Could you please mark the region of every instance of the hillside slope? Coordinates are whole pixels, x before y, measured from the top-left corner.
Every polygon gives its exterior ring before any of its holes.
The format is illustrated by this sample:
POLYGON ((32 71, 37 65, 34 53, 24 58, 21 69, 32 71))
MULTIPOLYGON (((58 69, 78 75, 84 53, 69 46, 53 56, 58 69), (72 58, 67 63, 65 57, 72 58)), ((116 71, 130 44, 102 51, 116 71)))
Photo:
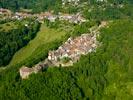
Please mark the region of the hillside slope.
POLYGON ((51 29, 47 27, 45 26, 47 25, 42 24, 39 32, 38 32, 36 37, 34 38, 36 39, 34 39, 28 43, 29 44, 16 53, 8 66, 14 65, 19 63, 28 58, 29 59, 33 57, 34 58, 38 56, 36 55, 43 55, 43 52, 46 48, 45 44, 46 46, 47 44, 55 41, 56 40, 58 40, 65 35, 65 32, 62 31, 62 32, 55 29, 51 29))
POLYGON ((108 28, 105 28, 101 30, 101 35, 99 39, 102 43, 101 47, 97 48, 97 52, 81 57, 81 60, 72 67, 64 68, 49 68, 48 70, 41 73, 31 75, 29 79, 28 80, 24 80, 22 81, 19 76, 18 70, 20 65, 17 65, 4 70, 0 73, 0 92, 0 99, 3 100, 3 99, 8 100, 8 99, 13 100, 19 98, 19 99, 30 100, 28 99, 35 100, 43 100, 45 97, 45 100, 56 100, 69 99, 71 100, 76 98, 81 100, 85 99, 98 100, 104 99, 105 100, 115 100, 113 99, 122 100, 131 100, 133 95, 132 88, 133 90, 133 77, 132 79, 133 71, 133 62, 133 52, 132 54, 133 48, 132 49, 133 39, 133 21, 128 19, 129 20, 117 20, 111 23, 108 28))

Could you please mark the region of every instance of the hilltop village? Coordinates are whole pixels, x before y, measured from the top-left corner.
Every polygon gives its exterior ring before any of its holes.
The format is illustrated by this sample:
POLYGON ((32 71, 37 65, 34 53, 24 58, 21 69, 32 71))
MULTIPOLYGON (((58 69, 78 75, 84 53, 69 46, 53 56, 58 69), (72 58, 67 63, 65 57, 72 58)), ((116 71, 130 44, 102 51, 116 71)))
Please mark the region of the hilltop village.
POLYGON ((95 51, 96 48, 98 43, 97 44, 96 37, 96 33, 95 35, 91 34, 82 34, 81 36, 74 38, 76 39, 70 38, 61 46, 56 50, 54 51, 50 51, 48 55, 48 60, 52 62, 55 66, 69 66, 73 64, 73 63, 78 61, 79 60, 81 55, 85 55, 93 51, 95 51), (63 60, 65 61, 62 61, 63 60))
POLYGON ((81 55, 85 55, 89 53, 94 52, 96 51, 97 45, 98 47, 100 43, 97 41, 96 37, 99 36, 99 30, 100 28, 105 26, 107 24, 106 22, 102 22, 97 29, 93 30, 92 29, 90 33, 82 34, 82 35, 75 38, 70 37, 62 46, 58 47, 58 49, 57 50, 49 51, 48 56, 48 58, 41 62, 40 62, 33 67, 31 68, 25 67, 27 66, 22 66, 20 69, 20 77, 21 75, 22 79, 24 79, 28 78, 29 75, 33 73, 37 73, 52 66, 61 67, 65 67, 72 66, 74 62, 75 63, 80 59, 81 55))
MULTIPOLYGON (((74 65, 72 64, 78 62, 81 56, 81 55, 85 55, 92 52, 95 52, 97 47, 99 44, 99 43, 96 39, 97 35, 98 37, 99 30, 100 28, 105 26, 106 24, 106 22, 102 22, 96 29, 91 28, 90 31, 90 33, 85 33, 80 36, 74 38, 72 37, 68 38, 68 39, 65 43, 60 46, 59 46, 57 50, 49 51, 47 59, 43 60, 45 61, 40 62, 33 67, 31 68, 24 66, 21 67, 19 71, 20 71, 20 76, 24 79, 28 78, 29 75, 33 73, 37 73, 49 67, 53 66, 62 67, 66 67, 74 65)), ((74 23, 79 24, 83 22, 84 22, 88 21, 84 18, 82 16, 80 13, 74 14, 66 14, 60 13, 57 15, 52 14, 52 12, 43 12, 39 14, 34 14, 19 12, 14 13, 16 14, 12 14, 11 10, 0 8, 0 15, 6 16, 3 18, 7 19, 5 18, 7 17, 11 19, 21 20, 27 18, 34 18, 40 22, 43 23, 44 19, 46 19, 50 21, 51 22, 55 22, 56 19, 59 19, 60 21, 65 20, 71 23, 74 23)))
POLYGON ((49 51, 48 56, 48 58, 43 62, 41 62, 38 64, 34 66, 36 67, 30 68, 23 66, 20 70, 20 75, 22 78, 23 79, 27 78, 31 73, 36 73, 48 67, 53 66, 61 67, 72 66, 73 64, 73 63, 77 62, 80 58, 81 55, 85 55, 93 51, 95 51, 96 48, 98 44, 98 41, 96 39, 96 34, 91 34, 87 33, 89 34, 82 34, 81 36, 74 38, 70 38, 61 46, 56 50, 54 51, 49 51))

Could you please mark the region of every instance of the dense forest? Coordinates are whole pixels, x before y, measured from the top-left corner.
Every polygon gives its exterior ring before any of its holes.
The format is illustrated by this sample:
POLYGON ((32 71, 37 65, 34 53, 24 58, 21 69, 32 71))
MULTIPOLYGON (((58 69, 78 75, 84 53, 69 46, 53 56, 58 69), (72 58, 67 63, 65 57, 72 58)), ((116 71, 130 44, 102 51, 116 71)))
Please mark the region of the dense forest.
POLYGON ((26 9, 32 9, 34 13, 35 12, 40 12, 52 9, 54 9, 55 6, 57 10, 58 5, 62 4, 61 3, 61 0, 27 0, 29 1, 25 0, 1 0, 0 3, 0 7, 5 8, 11 9, 13 11, 17 11, 21 9, 21 8, 26 9))
MULTIPOLYGON (((30 40, 34 38, 36 34, 39 30, 40 25, 39 22, 35 21, 36 22, 30 21, 29 20, 28 24, 23 24, 23 22, 21 21, 16 21, 15 25, 16 24, 19 26, 15 26, 18 28, 13 28, 7 31, 4 30, 8 30, 6 29, 12 25, 8 24, 5 25, 8 25, 4 27, 6 27, 5 29, 1 29, 0 32, 0 66, 4 65, 4 66, 8 64, 10 61, 15 52, 19 50, 21 48, 25 46, 30 40), (28 26, 25 26, 26 25, 28 26)), ((4 23, 4 21, 1 21, 1 23, 4 23)), ((13 23, 13 21, 9 22, 12 23, 13 23)), ((3 24, 0 25, 3 26, 3 24)), ((7 22, 6 20, 5 22, 7 22)))
POLYGON ((132 0, 107 0, 109 1, 104 3, 102 2, 91 2, 87 5, 86 6, 83 11, 84 18, 85 16, 88 19, 93 20, 91 19, 98 20, 107 20, 118 19, 122 19, 126 18, 131 17, 133 18, 133 4, 132 0), (91 5, 91 10, 90 8, 91 5))

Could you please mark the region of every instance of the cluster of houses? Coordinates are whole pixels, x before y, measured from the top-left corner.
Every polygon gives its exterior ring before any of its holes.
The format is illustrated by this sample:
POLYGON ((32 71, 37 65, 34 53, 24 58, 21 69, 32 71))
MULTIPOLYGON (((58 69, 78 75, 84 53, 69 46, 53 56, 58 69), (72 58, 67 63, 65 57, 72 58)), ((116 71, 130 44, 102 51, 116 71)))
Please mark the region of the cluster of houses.
POLYGON ((67 63, 71 63, 68 65, 72 65, 73 63, 78 61, 81 55, 87 55, 85 54, 92 52, 93 50, 94 52, 96 48, 98 43, 96 40, 96 33, 95 35, 93 34, 94 35, 90 34, 82 34, 81 36, 74 38, 70 38, 61 46, 56 50, 54 51, 50 51, 48 55, 48 60, 49 60, 57 66, 66 66, 69 64, 65 65, 64 62, 63 64, 61 60, 64 58, 68 58, 71 60, 67 63))
MULTIPOLYGON (((63 6, 69 4, 74 5, 78 5, 81 0, 62 0, 62 4, 63 6)), ((107 0, 95 0, 98 2, 107 2, 107 0)))
POLYGON ((88 21, 84 18, 78 13, 77 14, 73 15, 75 14, 59 14, 58 18, 60 19, 58 20, 66 20, 70 22, 71 23, 80 23, 88 21))
POLYGON ((19 20, 25 18, 29 18, 33 17, 37 19, 38 21, 43 22, 44 19, 47 19, 51 22, 55 22, 56 19, 62 20, 66 20, 72 23, 81 23, 86 21, 85 18, 84 18, 79 14, 74 14, 76 15, 72 14, 64 14, 60 13, 57 15, 55 15, 49 12, 45 12, 38 14, 30 14, 26 13, 16 12, 14 16, 11 17, 14 18, 15 18, 19 20))
POLYGON ((14 14, 12 14, 10 10, 6 9, 0 8, 0 15, 5 15, 5 14, 9 16, 5 16, 5 18, 8 17, 8 18, 20 20, 26 18, 34 18, 40 22, 43 23, 44 19, 47 19, 51 22, 55 22, 56 19, 58 19, 62 21, 63 20, 69 21, 71 23, 81 23, 86 21, 87 20, 80 15, 82 14, 77 13, 79 14, 66 14, 60 13, 57 15, 52 14, 52 12, 43 12, 39 14, 34 14, 21 12, 17 12, 14 14))
POLYGON ((67 3, 71 4, 70 3, 74 5, 78 5, 78 4, 80 0, 62 0, 62 4, 63 6, 67 4, 67 3))
POLYGON ((46 18, 52 22, 52 18, 53 19, 55 20, 56 16, 55 15, 51 15, 53 14, 49 12, 46 12, 38 14, 34 14, 21 12, 17 12, 10 18, 21 20, 19 19, 30 18, 35 18, 40 21, 45 19, 46 18))

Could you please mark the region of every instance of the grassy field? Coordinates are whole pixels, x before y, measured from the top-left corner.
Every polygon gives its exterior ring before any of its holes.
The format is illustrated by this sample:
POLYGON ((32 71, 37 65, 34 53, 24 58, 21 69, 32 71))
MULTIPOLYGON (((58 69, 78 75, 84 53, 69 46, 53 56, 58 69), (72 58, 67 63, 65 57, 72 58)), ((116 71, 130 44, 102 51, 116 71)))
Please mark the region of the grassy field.
POLYGON ((28 23, 29 22, 25 20, 23 21, 12 21, 2 24, 0 24, 0 31, 4 31, 7 32, 13 29, 17 29, 18 27, 18 26, 22 25, 22 26, 28 23))
POLYGON ((57 29, 51 29, 47 27, 43 24, 42 23, 40 30, 37 34, 37 35, 34 39, 30 41, 28 45, 18 51, 13 57, 9 65, 7 66, 17 64, 21 62, 31 56, 40 54, 40 51, 39 53, 38 48, 42 50, 45 49, 45 44, 49 43, 55 40, 59 39, 66 34, 64 33, 66 32, 55 30, 57 29))
POLYGON ((15 22, 7 22, 9 23, 0 24, 0 31, 3 30, 7 32, 12 29, 13 29, 17 28, 17 24, 16 26, 15 22))

